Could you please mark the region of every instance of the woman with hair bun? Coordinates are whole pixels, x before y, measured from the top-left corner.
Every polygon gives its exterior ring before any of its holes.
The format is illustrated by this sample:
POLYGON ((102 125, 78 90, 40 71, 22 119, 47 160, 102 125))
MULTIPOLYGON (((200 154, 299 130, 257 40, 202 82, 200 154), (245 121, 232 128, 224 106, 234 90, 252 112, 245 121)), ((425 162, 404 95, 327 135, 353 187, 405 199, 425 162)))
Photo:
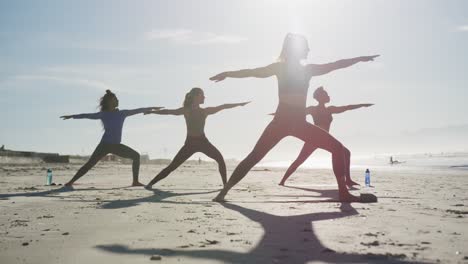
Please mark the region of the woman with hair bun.
MULTIPOLYGON (((321 85, 313 92, 313 97, 319 104, 315 106, 310 106, 306 108, 306 114, 310 114, 312 117, 315 125, 330 133, 330 127, 334 117, 331 115, 342 113, 346 111, 357 109, 363 107, 369 107, 374 104, 360 104, 341 106, 326 106, 326 104, 330 102, 330 98, 326 90, 321 85)), ((307 159, 317 148, 315 145, 305 143, 299 155, 287 170, 280 183, 278 184, 284 186, 286 181, 296 170, 300 165, 304 163, 307 159)), ((360 185, 351 179, 350 171, 350 161, 351 153, 348 148, 344 147, 345 157, 345 179, 346 185, 350 188, 354 185, 360 185)))
POLYGON ((93 167, 97 164, 97 162, 105 156, 110 153, 117 155, 124 158, 132 159, 132 167, 133 177, 132 186, 143 186, 143 184, 138 181, 140 161, 140 156, 138 152, 127 146, 121 143, 122 130, 124 121, 126 117, 153 110, 161 109, 163 107, 153 107, 141 108, 130 110, 119 110, 118 107, 119 101, 115 94, 108 90, 106 90, 106 94, 100 98, 100 112, 95 113, 61 116, 62 120, 73 119, 100 119, 103 125, 104 133, 100 142, 89 159, 88 162, 81 167, 70 181, 65 184, 65 186, 70 186, 89 171, 93 167))
POLYGON ((250 102, 227 104, 214 107, 201 108, 200 105, 204 103, 205 97, 202 88, 194 87, 186 94, 183 107, 176 109, 168 109, 152 111, 148 111, 146 114, 173 115, 183 115, 185 119, 187 130, 187 135, 185 143, 176 155, 170 164, 151 180, 145 188, 150 189, 154 184, 167 177, 170 173, 176 169, 196 152, 201 152, 213 159, 218 163, 218 167, 222 180, 224 186, 227 182, 226 175, 226 166, 222 155, 217 148, 210 143, 206 137, 204 132, 205 122, 208 115, 214 114, 222 110, 232 108, 239 106, 244 106, 250 102))

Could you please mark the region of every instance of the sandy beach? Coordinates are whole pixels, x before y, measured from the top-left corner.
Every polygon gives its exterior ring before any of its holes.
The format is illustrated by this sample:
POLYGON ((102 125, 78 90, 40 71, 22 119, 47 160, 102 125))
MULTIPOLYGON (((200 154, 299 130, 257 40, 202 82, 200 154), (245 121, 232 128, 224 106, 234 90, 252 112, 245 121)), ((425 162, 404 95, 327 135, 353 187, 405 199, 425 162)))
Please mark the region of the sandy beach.
MULTIPOLYGON (((378 196, 379 202, 370 204, 343 204, 336 202, 337 194, 336 182, 330 169, 302 169, 292 176, 286 188, 277 185, 284 172, 282 168, 255 168, 227 197, 230 201, 224 205, 210 201, 222 186, 215 164, 185 164, 151 191, 138 187, 127 187, 131 180, 130 165, 101 163, 80 180, 73 191, 65 191, 59 186, 44 186, 46 166, 42 165, 1 165, 0 263, 148 263, 154 262, 170 263, 468 263, 467 203, 468 175, 467 170, 403 170, 398 168, 372 171, 372 188, 359 187, 352 193, 371 192, 378 196)), ((53 169, 54 183, 63 183, 73 175, 80 165, 49 165, 53 169)), ((146 183, 161 169, 163 165, 142 165, 141 180, 146 183)), ((353 169, 352 176, 362 184, 364 173, 353 169)), ((228 176, 234 167, 229 165, 228 176)))

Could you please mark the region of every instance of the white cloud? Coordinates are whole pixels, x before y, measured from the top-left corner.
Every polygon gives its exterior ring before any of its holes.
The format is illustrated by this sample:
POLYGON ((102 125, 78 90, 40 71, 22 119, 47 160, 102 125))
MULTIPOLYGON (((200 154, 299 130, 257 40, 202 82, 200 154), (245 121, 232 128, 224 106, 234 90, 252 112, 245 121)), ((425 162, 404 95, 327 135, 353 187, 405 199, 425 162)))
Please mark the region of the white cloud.
POLYGON ((461 25, 463 26, 458 26, 457 28, 457 32, 458 31, 468 32, 468 25, 461 25))
POLYGON ((234 44, 242 42, 247 40, 247 38, 241 36, 233 35, 216 34, 211 32, 200 32, 194 31, 187 29, 166 29, 164 30, 154 30, 146 33, 145 35, 148 40, 165 40, 172 41, 177 43, 197 45, 220 44, 234 44))

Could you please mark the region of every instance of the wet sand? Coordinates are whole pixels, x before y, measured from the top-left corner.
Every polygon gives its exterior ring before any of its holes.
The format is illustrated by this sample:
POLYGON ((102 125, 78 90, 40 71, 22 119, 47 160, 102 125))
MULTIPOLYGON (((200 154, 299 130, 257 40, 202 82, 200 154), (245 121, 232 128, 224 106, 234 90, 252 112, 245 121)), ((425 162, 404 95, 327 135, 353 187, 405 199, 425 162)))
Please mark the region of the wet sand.
MULTIPOLYGON (((44 186, 47 167, 43 165, 0 165, 0 263, 258 263, 468 263, 468 192, 468 170, 401 170, 397 167, 387 170, 372 170, 372 188, 359 187, 352 193, 370 192, 378 196, 379 202, 370 204, 343 204, 336 201, 338 196, 335 178, 329 169, 302 169, 291 177, 286 187, 277 186, 285 170, 278 168, 256 168, 227 195, 228 203, 220 204, 211 201, 221 187, 221 179, 214 164, 209 163, 184 165, 149 191, 139 187, 128 187, 131 181, 131 165, 101 163, 79 181, 72 192, 64 190, 59 186, 44 186)), ((55 183, 65 183, 76 171, 79 165, 47 165, 52 167, 55 183)), ((146 184, 164 165, 141 165, 141 181, 146 184)), ((352 170, 353 179, 363 183, 363 171, 352 170)), ((234 167, 229 165, 228 177, 234 167)))

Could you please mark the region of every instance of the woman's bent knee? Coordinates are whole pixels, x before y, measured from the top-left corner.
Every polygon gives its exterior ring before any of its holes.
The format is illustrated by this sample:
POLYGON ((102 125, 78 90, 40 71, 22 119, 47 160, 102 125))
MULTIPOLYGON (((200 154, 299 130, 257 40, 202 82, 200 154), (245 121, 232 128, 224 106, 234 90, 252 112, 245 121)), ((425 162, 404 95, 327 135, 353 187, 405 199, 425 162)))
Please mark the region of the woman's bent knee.
POLYGON ((351 154, 350 150, 348 148, 344 147, 345 154, 348 156, 352 155, 351 154))

